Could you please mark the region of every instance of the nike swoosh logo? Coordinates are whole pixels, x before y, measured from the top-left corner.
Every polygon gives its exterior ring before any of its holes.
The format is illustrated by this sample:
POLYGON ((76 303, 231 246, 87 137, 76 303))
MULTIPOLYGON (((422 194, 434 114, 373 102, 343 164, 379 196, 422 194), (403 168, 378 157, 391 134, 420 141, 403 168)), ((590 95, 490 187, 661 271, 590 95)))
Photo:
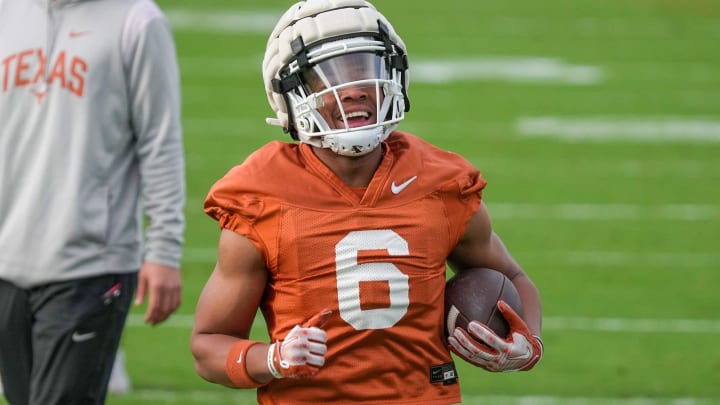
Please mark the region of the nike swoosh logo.
POLYGON ((81 342, 89 340, 95 337, 96 333, 95 332, 91 332, 85 333, 74 332, 72 335, 72 341, 77 342, 81 342))
POLYGON ((414 181, 417 179, 417 176, 413 176, 413 177, 398 185, 396 185, 394 181, 392 182, 391 186, 391 190, 393 194, 398 194, 404 190, 407 187, 414 181))

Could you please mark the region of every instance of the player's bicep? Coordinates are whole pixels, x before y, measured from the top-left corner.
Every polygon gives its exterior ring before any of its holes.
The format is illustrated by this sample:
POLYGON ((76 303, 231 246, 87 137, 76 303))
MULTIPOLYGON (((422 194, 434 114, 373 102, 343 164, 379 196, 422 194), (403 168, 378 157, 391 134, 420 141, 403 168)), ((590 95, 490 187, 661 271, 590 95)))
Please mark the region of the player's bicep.
POLYGON ((469 221, 462 239, 453 250, 448 258, 448 262, 454 270, 477 267, 496 269, 511 278, 518 269, 515 263, 498 235, 493 232, 490 217, 485 205, 483 202, 469 221))
POLYGON ((221 232, 218 251, 218 261, 201 294, 197 304, 196 313, 195 333, 220 334, 229 335, 244 338, 248 338, 267 280, 267 272, 259 252, 249 239, 232 231, 225 229, 221 232))

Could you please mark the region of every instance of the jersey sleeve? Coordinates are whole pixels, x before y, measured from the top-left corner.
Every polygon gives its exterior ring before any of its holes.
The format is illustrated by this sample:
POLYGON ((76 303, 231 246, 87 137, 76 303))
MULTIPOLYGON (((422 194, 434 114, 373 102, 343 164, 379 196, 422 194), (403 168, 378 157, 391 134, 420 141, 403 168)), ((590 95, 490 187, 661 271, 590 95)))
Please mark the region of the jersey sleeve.
POLYGON ((243 172, 243 166, 237 166, 226 175, 215 183, 208 193, 204 205, 204 210, 206 214, 217 221, 220 228, 230 230, 246 237, 254 244, 270 268, 271 260, 267 244, 261 235, 273 234, 272 208, 274 204, 268 203, 268 199, 261 198, 241 185, 247 183, 239 181, 247 177, 243 172))
POLYGON ((462 169, 454 181, 448 184, 447 188, 443 192, 444 196, 443 200, 449 224, 449 229, 455 229, 460 231, 454 235, 453 247, 459 242, 470 219, 473 216, 480 206, 482 198, 482 193, 487 183, 479 171, 467 162, 463 162, 462 169))

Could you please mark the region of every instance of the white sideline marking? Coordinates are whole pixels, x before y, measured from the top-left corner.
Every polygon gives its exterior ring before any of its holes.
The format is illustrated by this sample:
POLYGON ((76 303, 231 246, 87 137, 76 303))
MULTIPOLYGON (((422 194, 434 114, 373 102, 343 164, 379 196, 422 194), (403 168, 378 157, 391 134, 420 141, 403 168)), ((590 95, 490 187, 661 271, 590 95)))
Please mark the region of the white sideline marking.
MULTIPOLYGON (((643 319, 621 318, 593 318, 545 316, 543 320, 543 330, 558 330, 563 331, 570 330, 614 333, 621 332, 646 333, 661 333, 720 334, 720 320, 704 319, 643 319)), ((194 316, 185 314, 175 314, 162 324, 166 328, 190 329, 193 325, 194 316)), ((127 327, 139 327, 144 326, 143 315, 139 314, 129 314, 127 322, 127 327)), ((254 327, 264 328, 264 322, 259 316, 255 318, 254 327)))
POLYGON ((594 85, 603 81, 603 72, 601 68, 595 66, 581 65, 572 65, 555 58, 513 57, 484 57, 480 58, 459 60, 413 60, 410 76, 413 82, 438 83, 442 84, 447 82, 479 79, 534 83, 554 82, 571 85, 594 85))
POLYGON ((714 142, 720 142, 720 120, 665 117, 642 119, 644 118, 569 118, 549 116, 519 118, 515 125, 516 131, 521 135, 531 137, 546 137, 572 141, 622 141, 651 142, 656 143, 674 141, 714 142))

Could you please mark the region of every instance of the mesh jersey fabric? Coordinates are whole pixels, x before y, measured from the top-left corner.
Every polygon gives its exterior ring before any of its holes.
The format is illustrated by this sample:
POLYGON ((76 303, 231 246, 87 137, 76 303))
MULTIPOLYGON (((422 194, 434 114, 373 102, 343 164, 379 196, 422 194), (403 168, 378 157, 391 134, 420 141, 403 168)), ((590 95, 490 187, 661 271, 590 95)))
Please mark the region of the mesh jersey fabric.
POLYGON ((261 254, 271 275, 261 305, 271 339, 281 339, 294 327, 327 306, 335 312, 324 328, 328 334, 328 352, 325 365, 314 378, 275 380, 257 391, 260 404, 358 403, 377 404, 444 404, 460 402, 459 385, 430 381, 431 368, 452 362, 442 332, 445 260, 462 236, 469 219, 479 207, 485 182, 479 171, 459 155, 439 149, 412 135, 396 130, 384 143, 384 157, 362 198, 342 182, 316 157, 308 145, 272 142, 255 152, 242 164, 233 168, 211 188, 205 203, 205 212, 218 221, 220 226, 249 237, 261 254))

